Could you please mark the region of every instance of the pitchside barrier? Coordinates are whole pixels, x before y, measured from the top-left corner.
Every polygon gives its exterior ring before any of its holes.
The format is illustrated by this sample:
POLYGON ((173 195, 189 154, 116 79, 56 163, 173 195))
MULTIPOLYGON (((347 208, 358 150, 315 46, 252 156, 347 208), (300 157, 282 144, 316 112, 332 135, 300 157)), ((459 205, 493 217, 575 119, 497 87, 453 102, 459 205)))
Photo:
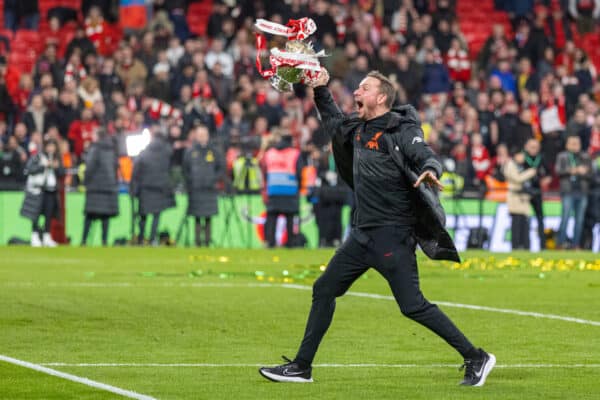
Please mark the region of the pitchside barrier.
MULTIPOLYGON (((506 252, 511 250, 510 241, 510 228, 511 220, 505 203, 488 200, 481 202, 475 199, 446 198, 442 200, 447 216, 447 226, 454 237, 459 250, 466 250, 470 232, 480 227, 487 229, 488 238, 482 246, 496 252, 506 252)), ((261 248, 265 215, 265 209, 262 197, 258 195, 234 195, 219 197, 219 214, 213 218, 212 245, 217 247, 261 248)), ((21 239, 28 242, 31 234, 31 222, 20 216, 19 212, 24 196, 23 192, 6 192, 0 192, 0 245, 7 245, 11 239, 21 239)), ((159 231, 174 245, 183 246, 193 244, 193 218, 184 218, 187 205, 187 196, 177 195, 177 206, 164 212, 161 216, 159 231)), ((79 245, 81 240, 85 194, 77 192, 65 193, 65 233, 70 245, 79 245)), ((120 215, 111 219, 109 239, 109 243, 126 243, 131 237, 132 217, 130 197, 126 194, 120 194, 120 215)), ((315 248, 317 244, 317 228, 312 212, 312 205, 301 199, 301 214, 297 221, 303 234, 306 238, 308 247, 315 248)), ((556 201, 544 201, 545 228, 557 231, 560 223, 560 203, 556 201)), ((537 233, 537 221, 531 217, 530 232, 532 251, 539 250, 540 245, 537 233)), ((100 244, 100 227, 98 222, 92 229, 88 243, 91 247, 100 244)), ((285 241, 285 222, 283 217, 278 221, 277 236, 279 241, 285 241)), ((600 251, 600 224, 595 226, 593 250, 600 251)), ((343 213, 343 226, 346 227, 349 216, 349 210, 347 206, 343 213)), ((571 219, 569 231, 573 230, 573 220, 571 219)))

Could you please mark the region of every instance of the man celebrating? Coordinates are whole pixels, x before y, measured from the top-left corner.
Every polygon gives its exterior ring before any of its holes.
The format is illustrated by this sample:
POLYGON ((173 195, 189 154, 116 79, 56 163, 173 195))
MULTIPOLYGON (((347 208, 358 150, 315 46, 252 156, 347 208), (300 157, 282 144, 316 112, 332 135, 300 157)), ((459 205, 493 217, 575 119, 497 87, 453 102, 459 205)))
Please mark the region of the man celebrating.
POLYGON ((310 85, 314 87, 314 99, 326 132, 330 132, 335 160, 341 176, 353 190, 355 202, 352 218, 352 232, 330 261, 324 273, 314 284, 312 305, 303 340, 295 358, 282 365, 258 370, 265 378, 278 382, 312 382, 312 363, 319 345, 333 318, 336 297, 342 296, 357 279, 372 265, 388 282, 402 313, 436 333, 460 353, 464 359, 465 374, 461 385, 482 386, 495 364, 495 356, 475 347, 437 306, 428 302, 420 290, 415 251, 417 242, 430 258, 460 261, 455 247, 444 228, 445 218, 435 191, 443 188, 438 179, 442 169, 434 154, 424 141, 417 113, 413 107, 407 106, 391 109, 396 95, 392 83, 383 75, 375 71, 368 73, 353 94, 358 110, 356 115, 346 116, 337 107, 326 85, 330 77, 324 68, 319 77, 310 85))

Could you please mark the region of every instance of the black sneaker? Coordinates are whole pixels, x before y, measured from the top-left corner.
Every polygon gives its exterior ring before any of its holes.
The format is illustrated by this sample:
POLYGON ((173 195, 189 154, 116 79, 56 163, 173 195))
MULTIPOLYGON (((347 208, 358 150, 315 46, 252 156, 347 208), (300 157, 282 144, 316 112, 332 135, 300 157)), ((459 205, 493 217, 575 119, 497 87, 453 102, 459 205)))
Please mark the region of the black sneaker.
POLYGON ((472 359, 465 359, 461 369, 465 368, 465 373, 463 381, 459 384, 469 386, 483 386, 487 377, 495 365, 496 359, 494 355, 486 352, 481 349, 478 349, 479 353, 479 357, 472 359))
POLYGON ((284 356, 283 359, 288 362, 285 364, 269 368, 265 367, 259 369, 259 373, 266 378, 275 382, 288 382, 305 383, 314 382, 311 375, 312 369, 311 367, 304 369, 302 368, 296 363, 284 356))

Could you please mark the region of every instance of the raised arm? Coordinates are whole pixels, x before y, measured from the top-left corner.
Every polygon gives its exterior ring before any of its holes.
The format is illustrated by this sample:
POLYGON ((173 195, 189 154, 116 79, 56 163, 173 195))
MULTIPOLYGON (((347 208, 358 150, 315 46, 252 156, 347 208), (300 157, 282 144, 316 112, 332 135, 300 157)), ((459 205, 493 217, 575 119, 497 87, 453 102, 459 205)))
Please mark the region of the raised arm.
POLYGON ((313 87, 314 93, 314 101, 324 128, 326 130, 332 139, 336 133, 338 133, 341 126, 347 117, 339 108, 335 102, 331 93, 327 86, 326 86, 329 80, 329 75, 326 69, 323 68, 319 76, 316 80, 307 83, 308 86, 313 87))

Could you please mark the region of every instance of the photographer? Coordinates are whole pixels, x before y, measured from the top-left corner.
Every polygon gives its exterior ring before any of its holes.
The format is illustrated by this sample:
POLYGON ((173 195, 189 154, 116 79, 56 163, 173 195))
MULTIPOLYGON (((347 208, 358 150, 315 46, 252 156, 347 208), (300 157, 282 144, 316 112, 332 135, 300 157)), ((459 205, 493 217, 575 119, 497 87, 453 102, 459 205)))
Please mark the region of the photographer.
POLYGON ((188 204, 187 215, 195 217, 195 240, 197 246, 209 246, 211 242, 211 217, 218 213, 218 200, 216 186, 217 181, 222 178, 225 171, 225 163, 220 151, 217 147, 209 143, 209 133, 207 127, 199 124, 191 133, 192 145, 184 154, 183 161, 183 174, 188 194, 188 204))
POLYGON ((541 147, 539 141, 534 138, 529 138, 525 144, 524 151, 524 161, 523 168, 532 168, 536 170, 536 175, 531 179, 529 187, 530 202, 535 214, 537 221, 538 234, 540 242, 540 248, 545 249, 544 219, 543 206, 543 188, 547 187, 551 180, 550 171, 540 151, 541 147))
POLYGON ((511 242, 513 250, 520 249, 529 249, 530 244, 529 235, 530 195, 532 179, 536 176, 537 170, 534 168, 525 168, 525 154, 522 152, 518 152, 507 162, 504 168, 504 175, 508 184, 509 192, 508 190, 507 201, 508 209, 511 216, 511 242))
POLYGON ((592 175, 591 162, 589 155, 581 151, 581 141, 579 136, 575 135, 571 135, 567 137, 566 146, 566 150, 558 154, 556 162, 556 172, 560 179, 561 204, 562 208, 561 216, 561 220, 557 245, 562 248, 566 248, 568 221, 572 211, 575 219, 575 224, 571 247, 578 248, 581 246, 581 237, 583 226, 584 218, 587 206, 590 186, 590 180, 592 175))
POLYGON ((28 160, 23 173, 27 176, 24 201, 20 213, 24 217, 29 218, 32 222, 32 227, 31 246, 36 247, 46 246, 47 247, 54 247, 58 244, 51 238, 50 231, 51 218, 56 218, 59 214, 58 181, 60 177, 64 176, 65 172, 62 166, 57 142, 53 140, 48 140, 44 142, 43 151, 36 154, 28 160), (39 217, 43 215, 45 218, 44 226, 42 230, 38 224, 39 217))

